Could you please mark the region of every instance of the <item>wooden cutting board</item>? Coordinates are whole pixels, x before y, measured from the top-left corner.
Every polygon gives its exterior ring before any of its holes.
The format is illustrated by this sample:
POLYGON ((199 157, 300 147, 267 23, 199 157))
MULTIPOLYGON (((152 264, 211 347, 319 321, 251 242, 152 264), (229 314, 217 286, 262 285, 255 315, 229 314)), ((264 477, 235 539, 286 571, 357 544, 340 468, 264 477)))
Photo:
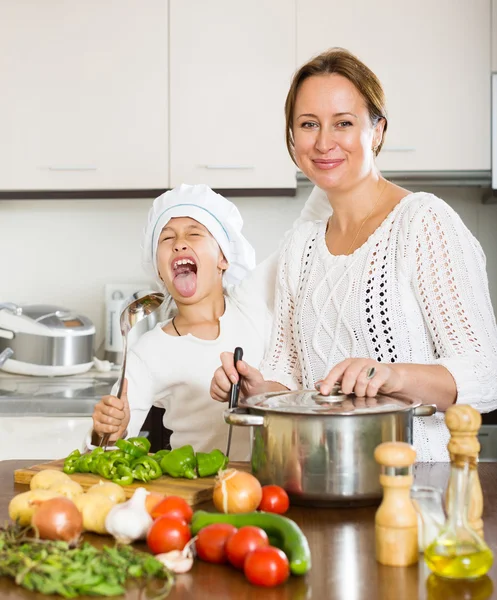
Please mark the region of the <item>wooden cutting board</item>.
MULTIPOLYGON (((127 497, 131 497, 137 487, 144 487, 150 491, 166 495, 175 495, 183 498, 192 506, 212 499, 215 477, 199 478, 195 480, 191 480, 163 475, 159 478, 148 483, 137 482, 123 488, 127 497)), ((14 482, 22 484, 29 484, 34 475, 44 469, 53 469, 62 471, 64 459, 38 464, 25 469, 14 470, 14 482)), ((69 476, 86 490, 100 481, 109 481, 99 476, 89 473, 76 473, 69 476)), ((235 463, 229 463, 229 467, 249 471, 251 466, 247 463, 235 463)))

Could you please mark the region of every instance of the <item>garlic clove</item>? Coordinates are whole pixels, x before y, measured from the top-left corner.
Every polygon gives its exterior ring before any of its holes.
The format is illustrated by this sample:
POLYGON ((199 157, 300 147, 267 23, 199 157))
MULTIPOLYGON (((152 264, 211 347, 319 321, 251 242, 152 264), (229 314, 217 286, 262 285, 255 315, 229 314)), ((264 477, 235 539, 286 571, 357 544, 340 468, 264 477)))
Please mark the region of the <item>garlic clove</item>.
POLYGON ((154 557, 158 560, 173 572, 179 574, 189 572, 193 565, 193 557, 191 553, 183 554, 183 552, 178 550, 174 550, 169 552, 156 555, 154 557))

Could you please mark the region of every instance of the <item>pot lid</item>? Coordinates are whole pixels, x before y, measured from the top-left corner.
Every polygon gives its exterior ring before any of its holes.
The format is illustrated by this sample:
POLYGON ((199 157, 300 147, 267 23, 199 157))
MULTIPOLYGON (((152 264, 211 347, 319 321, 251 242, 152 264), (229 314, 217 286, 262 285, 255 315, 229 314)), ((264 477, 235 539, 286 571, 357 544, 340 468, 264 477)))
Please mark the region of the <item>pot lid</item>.
POLYGON ((405 411, 419 405, 419 403, 409 400, 403 400, 381 395, 371 398, 360 398, 353 395, 346 395, 337 390, 329 396, 323 396, 315 390, 300 390, 296 391, 272 392, 252 396, 239 401, 239 406, 250 409, 255 409, 266 412, 293 414, 332 415, 357 415, 387 413, 405 411))

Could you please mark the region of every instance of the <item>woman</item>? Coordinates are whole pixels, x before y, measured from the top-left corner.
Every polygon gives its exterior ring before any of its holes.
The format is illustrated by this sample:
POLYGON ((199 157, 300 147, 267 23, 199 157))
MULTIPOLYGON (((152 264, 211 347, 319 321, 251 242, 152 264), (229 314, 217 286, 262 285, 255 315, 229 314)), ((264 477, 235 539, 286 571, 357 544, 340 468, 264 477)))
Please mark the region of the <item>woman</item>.
MULTIPOLYGON (((470 403, 483 413, 497 408, 497 329, 489 295, 484 256, 480 246, 456 214, 445 202, 429 193, 412 193, 385 180, 375 165, 387 128, 384 94, 378 79, 361 61, 343 49, 331 49, 305 64, 295 75, 286 100, 286 128, 288 150, 297 166, 326 194, 333 213, 327 222, 305 223, 290 233, 281 252, 272 339, 260 372, 241 360, 236 367, 243 377, 242 394, 250 395, 264 391, 315 387, 327 396, 338 380, 344 393, 370 397, 380 393, 437 405, 439 412, 433 417, 415 419, 414 440, 420 462, 449 460, 446 448, 448 434, 442 413, 455 402, 470 403)), ((230 382, 239 379, 230 354, 226 353, 211 385, 211 396, 218 400, 226 400, 230 382)))

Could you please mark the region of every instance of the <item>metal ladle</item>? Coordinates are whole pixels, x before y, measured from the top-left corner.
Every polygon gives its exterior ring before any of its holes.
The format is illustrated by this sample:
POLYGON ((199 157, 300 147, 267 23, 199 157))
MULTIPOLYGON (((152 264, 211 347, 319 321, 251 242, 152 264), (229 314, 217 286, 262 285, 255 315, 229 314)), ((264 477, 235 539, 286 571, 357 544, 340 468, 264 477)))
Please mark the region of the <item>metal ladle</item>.
MULTIPOLYGON (((122 312, 120 316, 120 328, 123 339, 123 359, 119 382, 118 390, 116 395, 120 400, 122 393, 125 379, 125 375, 127 355, 127 340, 129 331, 139 322, 160 308, 165 298, 164 294, 158 292, 154 292, 137 299, 130 303, 122 312)), ((106 433, 102 437, 99 445, 105 449, 109 442, 110 433, 106 433)))

